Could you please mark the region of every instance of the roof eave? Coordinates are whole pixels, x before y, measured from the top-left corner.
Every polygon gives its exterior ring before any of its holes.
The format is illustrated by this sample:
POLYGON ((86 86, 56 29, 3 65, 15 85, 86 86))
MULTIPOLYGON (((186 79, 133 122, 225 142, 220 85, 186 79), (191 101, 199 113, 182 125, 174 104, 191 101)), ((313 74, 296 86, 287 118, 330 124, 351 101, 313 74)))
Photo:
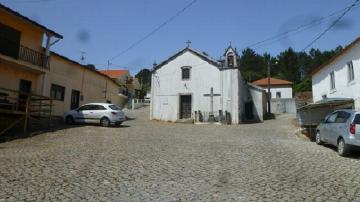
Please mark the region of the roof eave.
POLYGON ((353 47, 359 43, 360 43, 360 37, 359 37, 356 39, 348 45, 342 50, 337 54, 324 63, 322 64, 317 68, 311 72, 311 76, 313 76, 319 72, 327 66, 334 62, 335 61, 344 54, 348 51, 350 51, 353 47))
POLYGON ((60 39, 63 39, 63 36, 60 34, 42 25, 27 17, 22 15, 18 12, 13 10, 12 9, 7 7, 0 3, 0 9, 4 9, 7 12, 29 23, 41 29, 46 33, 60 39))

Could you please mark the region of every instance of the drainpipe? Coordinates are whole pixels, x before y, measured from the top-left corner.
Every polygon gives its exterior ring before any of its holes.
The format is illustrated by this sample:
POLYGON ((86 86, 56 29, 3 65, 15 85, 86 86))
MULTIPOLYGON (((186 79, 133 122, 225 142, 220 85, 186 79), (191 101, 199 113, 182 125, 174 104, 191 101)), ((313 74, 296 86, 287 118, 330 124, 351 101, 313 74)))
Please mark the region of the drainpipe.
MULTIPOLYGON (((47 41, 46 39, 45 55, 44 59, 43 64, 46 69, 49 68, 50 50, 51 42, 51 38, 52 36, 48 33, 46 33, 47 41)), ((42 75, 41 88, 41 95, 46 96, 45 93, 47 77, 47 73, 46 72, 42 75)))

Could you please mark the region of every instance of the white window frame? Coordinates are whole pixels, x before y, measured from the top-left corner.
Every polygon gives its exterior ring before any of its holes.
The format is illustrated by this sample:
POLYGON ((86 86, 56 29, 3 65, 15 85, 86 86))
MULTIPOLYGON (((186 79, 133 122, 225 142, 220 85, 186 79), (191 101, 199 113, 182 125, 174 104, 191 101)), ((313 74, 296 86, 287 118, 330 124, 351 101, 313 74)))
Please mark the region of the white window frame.
POLYGON ((330 90, 332 90, 336 89, 335 76, 335 74, 333 70, 332 73, 331 71, 329 75, 330 79, 330 90))
POLYGON ((353 61, 351 61, 347 63, 348 77, 348 82, 350 82, 354 81, 355 76, 354 73, 353 61))

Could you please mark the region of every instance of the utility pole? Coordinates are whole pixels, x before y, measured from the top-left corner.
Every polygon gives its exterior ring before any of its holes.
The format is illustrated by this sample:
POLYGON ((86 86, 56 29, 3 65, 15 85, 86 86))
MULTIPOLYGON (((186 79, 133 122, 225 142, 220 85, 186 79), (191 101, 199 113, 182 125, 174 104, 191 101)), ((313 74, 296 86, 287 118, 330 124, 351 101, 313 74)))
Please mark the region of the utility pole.
POLYGON ((270 101, 271 97, 270 88, 270 76, 271 72, 270 67, 270 58, 268 61, 267 71, 268 83, 268 97, 267 95, 268 99, 267 101, 268 105, 268 114, 271 114, 271 105, 270 101))
MULTIPOLYGON (((107 96, 108 85, 108 81, 107 80, 109 79, 106 79, 105 88, 105 101, 107 102, 108 101, 107 96)), ((110 65, 110 61, 108 59, 107 64, 107 73, 108 73, 110 65)))

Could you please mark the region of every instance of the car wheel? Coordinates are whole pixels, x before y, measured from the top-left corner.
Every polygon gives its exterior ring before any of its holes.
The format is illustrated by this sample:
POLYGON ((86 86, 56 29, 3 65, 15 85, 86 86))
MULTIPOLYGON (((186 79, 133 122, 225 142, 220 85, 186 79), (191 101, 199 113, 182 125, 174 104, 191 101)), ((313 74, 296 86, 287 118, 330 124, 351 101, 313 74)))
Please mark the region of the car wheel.
POLYGON ((110 120, 107 118, 105 117, 101 119, 100 122, 101 126, 105 127, 109 127, 110 125, 110 120))
POLYGON ((340 139, 339 139, 337 147, 338 153, 341 156, 346 156, 349 152, 349 147, 342 138, 340 139))
POLYGON ((319 130, 316 134, 315 140, 316 144, 320 145, 323 144, 323 141, 321 141, 320 133, 319 130))
POLYGON ((66 123, 69 124, 74 124, 74 118, 71 116, 67 116, 66 119, 66 123))

